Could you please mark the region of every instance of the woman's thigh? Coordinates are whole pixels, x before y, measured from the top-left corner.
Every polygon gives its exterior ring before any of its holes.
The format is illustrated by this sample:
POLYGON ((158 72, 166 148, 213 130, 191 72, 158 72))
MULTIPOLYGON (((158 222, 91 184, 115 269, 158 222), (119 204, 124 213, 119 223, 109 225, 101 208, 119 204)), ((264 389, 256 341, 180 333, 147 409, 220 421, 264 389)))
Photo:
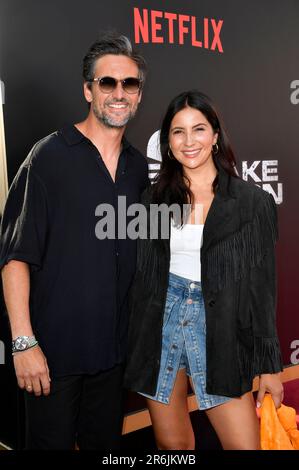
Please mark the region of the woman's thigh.
POLYGON ((226 403, 207 410, 206 413, 221 442, 223 449, 228 450, 260 450, 260 443, 259 422, 256 413, 255 404, 251 391, 238 398, 234 398, 226 403))
POLYGON ((188 383, 188 378, 185 369, 180 369, 177 374, 169 404, 164 404, 147 398, 147 403, 151 417, 157 445, 158 449, 193 450, 195 445, 194 440, 194 435, 188 409, 187 399, 188 383))

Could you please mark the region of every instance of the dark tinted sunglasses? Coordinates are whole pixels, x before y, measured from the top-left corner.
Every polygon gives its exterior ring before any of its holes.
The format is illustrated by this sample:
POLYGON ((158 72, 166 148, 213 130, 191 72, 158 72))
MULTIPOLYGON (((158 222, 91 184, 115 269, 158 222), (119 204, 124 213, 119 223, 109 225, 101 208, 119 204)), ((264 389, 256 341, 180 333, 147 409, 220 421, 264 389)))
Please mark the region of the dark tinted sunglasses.
POLYGON ((98 77, 88 81, 91 82, 98 82, 99 87, 102 92, 107 94, 112 92, 117 87, 117 83, 120 82, 124 91, 130 94, 136 93, 140 90, 142 82, 139 78, 134 77, 130 77, 120 80, 118 80, 112 77, 107 76, 102 78, 98 77))

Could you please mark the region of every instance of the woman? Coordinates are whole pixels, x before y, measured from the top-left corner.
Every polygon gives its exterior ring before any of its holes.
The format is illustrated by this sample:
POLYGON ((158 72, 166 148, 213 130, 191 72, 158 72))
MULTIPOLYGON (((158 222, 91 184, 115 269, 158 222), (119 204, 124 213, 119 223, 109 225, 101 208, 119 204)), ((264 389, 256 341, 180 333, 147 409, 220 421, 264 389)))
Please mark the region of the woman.
POLYGON ((148 236, 139 239, 137 270, 132 288, 128 356, 125 382, 127 387, 146 396, 158 447, 162 449, 194 449, 195 443, 187 405, 188 380, 194 390, 199 408, 205 410, 219 438, 224 449, 259 449, 259 428, 251 389, 253 377, 260 375, 258 407, 266 391, 271 393, 278 408, 282 400, 283 390, 278 374, 282 369, 280 350, 275 327, 275 259, 274 248, 277 232, 275 202, 270 194, 238 177, 235 170, 235 159, 221 122, 210 99, 198 91, 181 93, 170 104, 163 121, 160 137, 162 160, 161 170, 154 185, 143 193, 143 202, 147 209, 148 217, 147 224, 148 236), (173 208, 159 216, 152 211, 153 203, 173 208), (166 219, 169 235, 162 234, 166 219), (183 210, 184 204, 190 204, 189 210, 183 210))

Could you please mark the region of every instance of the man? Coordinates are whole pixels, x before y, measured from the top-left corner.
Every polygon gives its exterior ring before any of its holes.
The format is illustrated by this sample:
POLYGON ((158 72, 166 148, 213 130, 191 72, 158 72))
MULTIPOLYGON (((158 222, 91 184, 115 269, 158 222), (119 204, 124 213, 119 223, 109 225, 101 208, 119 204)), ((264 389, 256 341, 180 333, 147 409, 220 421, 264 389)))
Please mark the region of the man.
POLYGON ((146 159, 123 138, 127 122, 134 116, 141 98, 145 74, 145 63, 142 57, 133 51, 129 40, 124 36, 107 35, 91 46, 83 62, 84 94, 89 106, 89 114, 83 122, 65 128, 46 137, 36 144, 22 165, 11 186, 2 222, 0 264, 2 271, 4 294, 12 331, 14 362, 18 385, 25 390, 26 422, 26 448, 31 449, 74 449, 76 441, 80 449, 111 449, 119 447, 122 419, 122 384, 127 328, 127 296, 135 268, 135 241, 118 237, 102 239, 97 238, 95 228, 97 222, 96 209, 100 203, 110 204, 117 211, 118 196, 126 196, 127 205, 138 202, 141 193, 148 183, 146 159))

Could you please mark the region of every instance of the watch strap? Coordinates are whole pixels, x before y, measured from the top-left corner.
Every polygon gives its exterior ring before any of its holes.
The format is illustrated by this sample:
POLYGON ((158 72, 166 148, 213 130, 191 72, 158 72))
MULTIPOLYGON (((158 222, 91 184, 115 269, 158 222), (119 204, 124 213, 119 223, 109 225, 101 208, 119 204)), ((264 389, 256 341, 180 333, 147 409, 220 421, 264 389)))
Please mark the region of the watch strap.
POLYGON ((12 352, 13 354, 27 350, 37 345, 38 341, 36 340, 35 336, 28 336, 22 335, 24 336, 19 336, 12 341, 12 352))

